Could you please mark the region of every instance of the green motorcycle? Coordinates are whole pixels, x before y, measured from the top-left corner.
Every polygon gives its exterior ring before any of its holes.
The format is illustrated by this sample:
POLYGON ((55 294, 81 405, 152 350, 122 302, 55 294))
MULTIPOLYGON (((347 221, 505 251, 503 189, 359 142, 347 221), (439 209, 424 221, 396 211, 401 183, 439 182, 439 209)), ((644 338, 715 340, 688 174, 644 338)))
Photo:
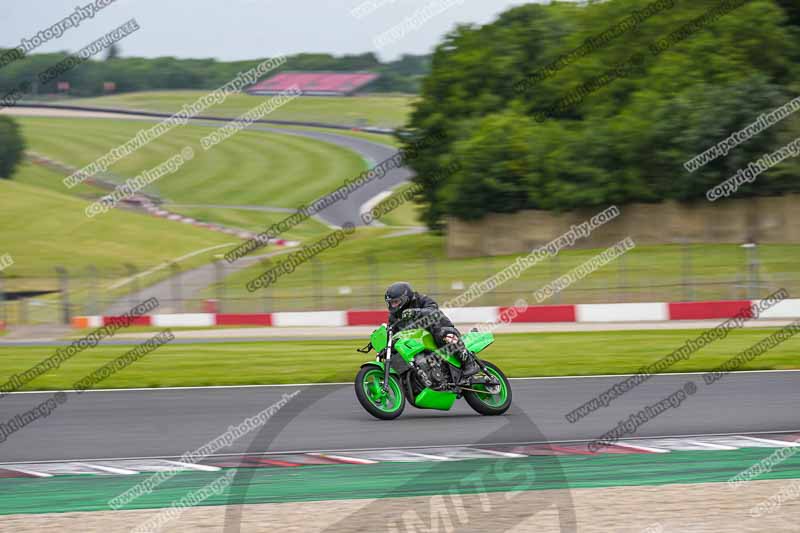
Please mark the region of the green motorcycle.
MULTIPOLYGON (((432 335, 425 329, 410 329, 395 331, 383 324, 371 334, 370 343, 356 351, 367 353, 374 349, 377 353, 376 360, 363 364, 355 379, 355 391, 357 399, 367 412, 379 419, 388 420, 397 418, 403 411, 407 400, 412 406, 422 409, 450 410, 457 399, 463 397, 474 410, 483 415, 502 415, 510 407, 512 395, 509 381, 501 370, 492 363, 476 358, 482 371, 464 380, 461 375, 461 362, 457 357, 437 347, 432 335)), ((466 348, 476 355, 495 341, 491 332, 480 332, 474 329, 461 337, 466 348)))

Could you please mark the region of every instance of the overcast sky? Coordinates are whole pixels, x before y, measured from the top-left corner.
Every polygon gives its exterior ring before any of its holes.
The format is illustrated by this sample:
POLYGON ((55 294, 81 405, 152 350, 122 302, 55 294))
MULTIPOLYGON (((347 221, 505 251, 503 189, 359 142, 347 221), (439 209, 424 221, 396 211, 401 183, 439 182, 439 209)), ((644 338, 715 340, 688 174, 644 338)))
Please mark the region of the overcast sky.
MULTIPOLYGON (((517 0, 164 0, 118 0, 78 26, 68 29, 61 37, 41 45, 36 51, 76 51, 131 18, 135 18, 142 29, 123 40, 120 45, 123 56, 202 58, 212 57, 222 60, 248 59, 303 52, 326 52, 334 54, 376 52, 382 60, 394 59, 405 53, 428 53, 445 33, 459 23, 483 24, 495 19, 499 13, 511 7, 532 2, 517 0), (429 10, 438 7, 440 12, 396 41, 387 44, 378 50, 375 43, 377 37, 427 6, 429 10), (359 19, 350 13, 358 6, 374 4, 374 11, 359 19)), ((0 25, 0 47, 19 46, 21 38, 28 38, 75 12, 76 5, 85 5, 92 0, 5 0, 0 25)))

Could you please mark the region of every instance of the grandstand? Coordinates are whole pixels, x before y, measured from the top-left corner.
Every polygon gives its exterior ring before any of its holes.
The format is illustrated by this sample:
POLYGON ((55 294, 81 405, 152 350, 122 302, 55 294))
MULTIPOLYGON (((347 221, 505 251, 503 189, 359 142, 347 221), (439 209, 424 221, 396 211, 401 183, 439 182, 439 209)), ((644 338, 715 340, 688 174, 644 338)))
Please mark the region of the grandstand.
POLYGON ((367 72, 348 73, 344 72, 283 72, 275 75, 250 87, 246 92, 253 95, 267 95, 280 93, 294 87, 300 88, 305 95, 328 96, 344 96, 351 95, 362 89, 377 79, 380 75, 367 72))

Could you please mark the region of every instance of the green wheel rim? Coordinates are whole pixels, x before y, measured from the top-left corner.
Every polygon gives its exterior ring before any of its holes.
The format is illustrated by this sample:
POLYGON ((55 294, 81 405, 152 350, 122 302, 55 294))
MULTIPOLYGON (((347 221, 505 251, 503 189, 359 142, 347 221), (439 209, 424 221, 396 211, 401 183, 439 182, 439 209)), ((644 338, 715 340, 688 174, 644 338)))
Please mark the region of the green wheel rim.
POLYGON ((390 413, 397 411, 401 406, 403 397, 399 385, 394 377, 390 375, 389 382, 389 390, 384 392, 381 387, 383 382, 384 374, 383 370, 373 369, 365 373, 362 385, 366 396, 372 405, 383 412, 390 413))
MULTIPOLYGON (((500 388, 499 392, 495 394, 491 394, 487 392, 483 393, 475 393, 475 396, 483 403, 488 406, 497 408, 503 405, 508 400, 508 391, 505 380, 501 376, 494 368, 487 366, 487 373, 497 378, 500 383, 500 388)), ((483 384, 477 384, 473 387, 477 390, 486 390, 486 386, 483 384)))

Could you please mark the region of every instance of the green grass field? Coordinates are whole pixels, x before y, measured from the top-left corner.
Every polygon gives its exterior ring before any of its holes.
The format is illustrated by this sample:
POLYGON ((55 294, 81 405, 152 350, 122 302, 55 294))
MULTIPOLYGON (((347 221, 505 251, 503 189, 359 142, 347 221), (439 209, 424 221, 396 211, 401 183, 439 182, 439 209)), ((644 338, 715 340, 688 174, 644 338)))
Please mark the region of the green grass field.
MULTIPOLYGON (((64 267, 72 280, 69 285, 70 303, 76 308, 91 298, 110 298, 124 294, 133 288, 133 284, 123 285, 113 290, 109 289, 112 284, 126 278, 129 273, 125 265, 130 265, 141 273, 173 261, 186 270, 212 261, 214 256, 238 244, 238 239, 227 235, 117 208, 90 220, 84 213, 87 202, 82 199, 25 183, 0 179, 0 196, 3 200, 2 223, 0 227, 0 241, 4 253, 10 253, 15 263, 3 271, 5 291, 56 291, 60 286, 55 267, 64 267), (90 287, 94 287, 95 295, 90 296, 90 287)), ((27 320, 32 322, 61 320, 56 294, 28 303, 27 320)), ((23 176, 30 173, 33 181, 45 179, 51 172, 26 163, 20 171, 23 176)), ((171 273, 166 267, 137 279, 140 286, 159 281, 171 273)), ((5 304, 8 323, 20 322, 23 312, 15 301, 5 304)))
MULTIPOLYGON (((308 262, 298 266, 292 274, 282 276, 268 289, 273 300, 272 309, 286 311, 317 308, 340 309, 381 308, 383 289, 394 281, 407 280, 418 290, 433 295, 441 304, 463 292, 472 283, 483 281, 515 261, 516 256, 483 257, 464 259, 448 259, 445 252, 445 237, 430 234, 385 238, 348 239, 335 248, 318 254, 317 288, 314 283, 313 270, 308 262), (341 287, 349 287, 348 295, 340 295, 341 287)), ((747 258, 743 249, 736 245, 696 245, 691 252, 691 270, 687 272, 685 251, 681 245, 637 246, 625 255, 566 288, 560 296, 544 300, 542 304, 573 303, 612 303, 616 301, 679 301, 684 299, 683 280, 693 283, 691 300, 747 298, 747 258)), ((564 250, 556 257, 541 262, 494 290, 472 301, 469 305, 511 305, 517 298, 524 297, 534 304, 534 292, 593 257, 602 250, 564 250)), ((800 245, 761 245, 759 255, 762 285, 758 292, 764 295, 783 286, 792 294, 800 293, 800 279, 796 266, 800 260, 800 245)), ((253 297, 245 288, 246 283, 260 274, 264 267, 251 267, 226 278, 226 293, 232 297, 253 297)))
MULTIPOLYGON (((214 220, 229 226, 255 231, 262 231, 271 225, 287 217, 290 213, 278 212, 270 212, 254 209, 209 207, 175 204, 167 204, 163 206, 170 211, 201 220, 214 220)), ((283 238, 293 240, 313 240, 321 237, 331 231, 329 227, 322 222, 312 218, 305 221, 282 234, 283 238)), ((391 226, 417 226, 422 225, 417 218, 417 207, 409 201, 379 219, 384 223, 391 226)), ((410 184, 401 187, 396 194, 408 188, 410 184)))
MULTIPOLYGON (((6 281, 13 282, 20 275, 49 279, 54 277, 53 266, 59 265, 74 271, 93 265, 100 269, 120 268, 122 264, 129 263, 140 268, 147 268, 202 249, 236 243, 237 238, 199 228, 118 209, 90 219, 84 213, 87 202, 77 198, 15 181, 0 180, 0 195, 3 199, 3 223, 0 227, 0 239, 5 253, 10 253, 16 263, 4 271, 6 281)), ((205 262, 211 253, 188 260, 187 265, 205 262)), ((221 248, 212 253, 220 253, 221 248)))
MULTIPOLYGON (((99 197, 104 191, 84 184, 66 190, 60 173, 27 162, 20 165, 3 195, 11 207, 2 214, 11 222, 0 225, 0 240, 4 245, 1 253, 11 253, 17 264, 6 272, 6 291, 29 290, 53 291, 58 287, 54 266, 64 266, 70 274, 83 278, 94 277, 90 265, 100 270, 99 288, 128 276, 128 263, 140 272, 199 250, 199 254, 179 262, 187 269, 207 262, 230 246, 238 244, 238 238, 116 209, 91 221, 83 216, 84 202, 99 197)), ((148 191, 192 207, 178 207, 174 211, 205 221, 211 221, 259 232, 289 213, 256 211, 225 206, 248 205, 294 207, 329 192, 367 167, 357 154, 324 142, 284 135, 254 131, 242 132, 206 153, 201 150, 198 139, 214 130, 201 125, 176 128, 113 166, 110 171, 126 179, 159 164, 187 145, 195 147, 196 158, 174 173, 155 182, 148 191)), ((29 149, 57 160, 80 167, 135 136, 140 129, 154 125, 152 121, 18 117, 29 149)), ((323 224, 313 219, 296 226, 281 237, 293 240, 315 239, 331 231, 323 224)), ((88 289, 71 285, 73 305, 85 301, 88 289)), ((169 273, 167 269, 138 280, 141 287, 164 278, 169 273)), ((391 141, 389 137, 353 132, 342 133, 372 140, 391 141)), ((54 303, 45 301, 49 316, 57 310, 54 303)), ((23 315, 12 306, 11 315, 23 315)), ((132 285, 113 293, 123 294, 132 285)))
MULTIPOLYGON (((212 220, 226 225, 256 232, 260 232, 290 215, 286 212, 268 212, 255 210, 228 208, 195 207, 167 204, 163 206, 170 211, 201 220, 212 220)), ((301 223, 282 234, 281 238, 292 240, 304 240, 317 238, 331 231, 327 225, 315 219, 311 218, 301 223)))
MULTIPOLYGON (((406 201, 379 218, 382 223, 393 226, 421 226, 425 225, 420 221, 420 207, 412 201, 406 201)), ((391 196, 376 206, 380 211, 384 205, 394 205, 392 202, 400 200, 402 194, 414 185, 409 183, 401 186, 394 190, 391 196)))
POLYGON ((83 199, 96 199, 103 195, 103 191, 93 186, 82 183, 77 185, 71 189, 67 189, 62 182, 64 175, 56 171, 40 165, 24 160, 16 169, 12 178, 13 182, 22 183, 44 189, 59 195, 64 194, 79 197, 83 199))
MULTIPOLYGON (((309 139, 258 131, 243 131, 206 152, 200 148, 200 138, 212 132, 213 128, 197 126, 179 127, 150 143, 113 165, 109 170, 124 177, 132 177, 163 162, 188 145, 195 149, 195 157, 173 174, 162 177, 150 186, 150 191, 174 202, 198 204, 262 205, 294 208, 302 203, 313 200, 327 193, 366 168, 366 164, 357 154, 333 145, 309 139)), ((81 167, 135 136, 139 130, 151 126, 152 122, 97 119, 67 119, 19 118, 29 149, 66 163, 81 167)))
MULTIPOLYGON (((275 110, 264 118, 279 120, 310 121, 355 126, 398 127, 405 123, 410 112, 410 107, 413 97, 407 96, 377 96, 331 97, 304 96, 296 99, 275 110)), ((101 97, 70 100, 69 102, 78 105, 141 110, 170 113, 177 112, 185 104, 190 104, 210 91, 153 91, 132 93, 101 97)), ((237 117, 270 98, 270 96, 230 95, 225 102, 211 107, 201 114, 214 116, 237 117)))
MULTIPOLYGON (((294 341, 205 344, 167 344, 102 382, 97 388, 114 388, 333 382, 351 381, 362 363, 371 358, 354 351, 363 341, 294 341)), ((498 335, 495 343, 482 353, 484 358, 500 366, 509 377, 635 373, 644 364, 651 363, 679 348, 688 340, 700 334, 699 330, 517 334, 498 335)), ((42 390, 72 388, 72 384, 134 346, 116 346, 97 347, 78 354, 59 368, 35 379, 24 390, 42 390)), ((775 331, 770 329, 734 330, 727 338, 708 345, 686 360, 674 365, 668 372, 709 371, 775 331)), ((0 385, 13 374, 23 371, 54 353, 54 348, 36 347, 14 348, 0 347, 0 385)), ((800 339, 789 340, 749 363, 745 369, 783 369, 800 368, 800 339)))

